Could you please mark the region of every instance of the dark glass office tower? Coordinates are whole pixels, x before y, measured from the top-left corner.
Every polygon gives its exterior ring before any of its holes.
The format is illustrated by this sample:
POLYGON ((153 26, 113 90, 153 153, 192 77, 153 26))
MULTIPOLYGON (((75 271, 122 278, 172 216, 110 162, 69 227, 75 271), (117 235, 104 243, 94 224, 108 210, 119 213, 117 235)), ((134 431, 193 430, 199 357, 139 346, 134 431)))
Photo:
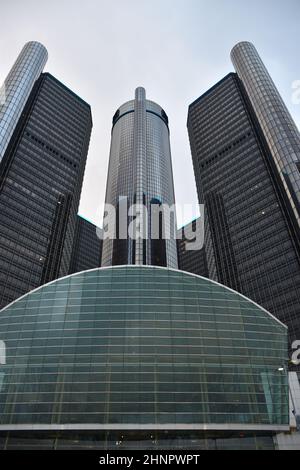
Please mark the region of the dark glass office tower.
POLYGON ((264 307, 288 325, 291 338, 300 338, 300 281, 299 242, 291 209, 285 194, 278 168, 274 163, 273 156, 243 84, 236 74, 232 72, 189 106, 188 127, 199 201, 205 204, 205 247, 210 277, 242 293, 264 307))
MULTIPOLYGON (((175 203, 169 134, 168 118, 164 110, 156 103, 147 99, 144 88, 138 87, 135 91, 135 99, 124 103, 116 112, 113 118, 110 153, 105 202, 113 206, 117 214, 116 229, 116 239, 105 237, 103 243, 102 266, 130 264, 158 265, 177 268, 177 251, 175 230, 176 224, 176 217, 174 211, 169 218, 161 218, 160 229, 157 238, 151 237, 151 208, 160 211, 164 204, 170 207, 175 203), (145 237, 135 238, 122 234, 118 223, 120 211, 125 207, 132 207, 139 204, 147 209, 149 218, 141 221, 149 228, 148 236, 144 231, 145 237), (164 237, 163 233, 169 232, 171 226, 170 237, 164 237)), ((129 216, 124 229, 131 226, 134 218, 129 216)), ((103 227, 105 231, 107 224, 104 220, 103 227)))
POLYGON ((187 240, 186 232, 190 230, 193 232, 195 232, 197 220, 194 220, 185 226, 178 230, 177 244, 178 256, 178 269, 202 276, 207 277, 209 276, 207 262, 206 257, 205 248, 189 250, 188 247, 190 236, 187 240))
POLYGON ((0 161, 1 161, 7 147, 20 117, 23 109, 33 87, 35 82, 39 77, 47 61, 48 55, 46 48, 40 43, 35 41, 31 41, 25 44, 0 89, 0 161))
POLYGON ((0 304, 2 307, 35 287, 69 272, 75 225, 92 124, 90 106, 50 74, 45 73, 36 81, 3 157, 0 168, 0 304))
POLYGON ((242 82, 252 105, 265 138, 270 150, 270 154, 272 158, 272 163, 275 167, 286 197, 288 200, 288 206, 299 237, 300 219, 300 133, 256 49, 253 44, 245 41, 237 44, 231 51, 231 58, 238 75, 242 82))
POLYGON ((100 235, 101 229, 81 216, 77 215, 76 226, 69 273, 70 274, 94 268, 100 267, 101 263, 102 243, 102 239, 100 235))

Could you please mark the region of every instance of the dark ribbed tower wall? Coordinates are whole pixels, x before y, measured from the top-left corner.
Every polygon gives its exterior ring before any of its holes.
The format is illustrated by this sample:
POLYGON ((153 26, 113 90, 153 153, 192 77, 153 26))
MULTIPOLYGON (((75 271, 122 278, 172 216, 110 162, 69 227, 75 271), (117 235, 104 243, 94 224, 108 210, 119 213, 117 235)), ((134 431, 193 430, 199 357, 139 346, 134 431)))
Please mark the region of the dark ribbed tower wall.
POLYGON ((278 176, 288 202, 291 221, 293 224, 293 228, 297 233, 298 241, 300 238, 300 173, 299 169, 300 161, 300 133, 262 60, 253 44, 247 41, 243 41, 235 45, 231 52, 231 58, 236 71, 242 82, 258 120, 265 138, 270 150, 270 158, 274 167, 276 167, 278 176))
POLYGON ((17 125, 0 166, 0 307, 4 306, 28 291, 44 283, 69 273, 76 219, 92 124, 90 106, 47 72, 41 75, 36 82, 17 125))
POLYGON ((209 277, 205 248, 203 247, 200 249, 194 250, 189 250, 188 247, 189 242, 187 239, 185 232, 189 226, 195 233, 196 224, 197 220, 195 220, 178 230, 177 246, 178 256, 178 269, 205 277, 209 277))
POLYGON ((236 74, 231 73, 189 106, 188 125, 199 202, 205 204, 205 247, 208 264, 209 276, 242 293, 264 307, 288 325, 291 338, 300 338, 300 271, 298 242, 276 171, 272 165, 272 159, 265 139, 242 84, 236 74))
POLYGON ((81 217, 77 216, 75 233, 70 268, 70 274, 100 267, 101 263, 102 244, 102 240, 100 237, 100 229, 95 225, 81 217))

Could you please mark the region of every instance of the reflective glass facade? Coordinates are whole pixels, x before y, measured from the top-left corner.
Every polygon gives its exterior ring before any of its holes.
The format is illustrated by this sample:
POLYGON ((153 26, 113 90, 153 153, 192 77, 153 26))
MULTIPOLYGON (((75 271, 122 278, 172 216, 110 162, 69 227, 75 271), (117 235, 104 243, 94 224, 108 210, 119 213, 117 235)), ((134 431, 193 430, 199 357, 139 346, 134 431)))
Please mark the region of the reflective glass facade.
POLYGON ((211 431, 199 431, 169 430, 155 431, 151 430, 127 431, 122 430, 116 431, 103 431, 99 430, 89 431, 42 431, 0 431, 0 450, 37 450, 41 449, 58 450, 119 450, 156 450, 239 450, 273 450, 279 446, 274 443, 273 433, 267 432, 211 431))
POLYGON ((296 221, 299 237, 300 223, 300 137, 299 131, 290 114, 266 68, 253 44, 246 42, 240 42, 233 49, 231 53, 231 58, 238 75, 243 83, 269 147, 273 161, 276 167, 293 212, 296 221))
MULTIPOLYGON (((122 204, 127 203, 128 207, 134 204, 141 204, 147 207, 149 215, 151 204, 166 204, 171 207, 174 203, 174 193, 168 123, 167 115, 159 105, 145 98, 145 90, 140 87, 136 89, 135 99, 122 105, 114 115, 105 202, 112 205, 116 208, 117 213, 122 204)), ((103 243, 102 266, 107 266, 125 264, 158 264, 155 259, 155 252, 160 250, 160 245, 156 244, 148 236, 148 240, 139 239, 113 240, 106 238, 103 243)), ((159 264, 177 268, 177 252, 175 235, 168 239, 163 240, 161 244, 164 259, 159 264)), ((166 217, 164 226, 168 234, 170 225, 166 217)), ((173 225, 176 228, 176 221, 174 216, 173 225)))
POLYGON ((46 48, 42 44, 32 41, 25 44, 17 59, 0 90, 0 163, 1 161, 28 98, 35 82, 39 77, 47 61, 48 55, 46 48))
POLYGON ((287 373, 285 367, 287 356, 287 328, 263 309, 239 294, 207 279, 180 271, 157 267, 123 266, 88 271, 57 280, 30 293, 3 309, 0 314, 0 339, 6 345, 6 358, 0 366, 0 431, 38 430, 55 431, 63 424, 65 430, 86 431, 98 430, 113 432, 106 435, 105 440, 122 430, 136 442, 151 429, 160 440, 164 429, 179 439, 191 439, 195 431, 212 430, 232 433, 236 430, 257 433, 288 429, 289 418, 287 373))
POLYGON ((100 267, 101 262, 102 244, 102 240, 100 237, 101 229, 96 226, 92 223, 78 215, 76 221, 76 226, 69 273, 74 273, 98 267, 100 267))
POLYGON ((263 133, 243 85, 236 74, 231 73, 189 106, 188 127, 199 201, 205 205, 205 248, 209 277, 231 287, 257 302, 289 326, 290 341, 300 338, 300 261, 299 242, 276 169, 272 164, 272 157, 263 133))
POLYGON ((35 83, 0 165, 0 308, 23 294, 42 284, 58 277, 69 273, 71 255, 78 207, 92 124, 90 106, 50 74, 44 73, 35 83))
MULTIPOLYGON (((196 220, 188 224, 184 227, 178 230, 177 248, 178 250, 178 268, 185 271, 205 277, 209 277, 209 275, 206 257, 205 248, 203 247, 197 250, 188 250, 187 247, 187 240, 185 234, 185 230, 191 230, 191 232, 195 232, 196 220)), ((189 235, 189 240, 191 237, 189 235)))

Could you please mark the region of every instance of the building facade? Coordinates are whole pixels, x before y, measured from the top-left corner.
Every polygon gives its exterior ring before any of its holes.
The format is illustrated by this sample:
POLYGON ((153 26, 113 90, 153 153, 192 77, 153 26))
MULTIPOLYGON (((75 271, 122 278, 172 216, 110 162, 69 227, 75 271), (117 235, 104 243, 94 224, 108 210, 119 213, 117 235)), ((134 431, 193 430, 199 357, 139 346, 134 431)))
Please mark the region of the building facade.
POLYGON ((58 279, 25 295, 2 310, 0 317, 0 341, 5 347, 5 358, 0 365, 0 445, 4 448, 69 448, 120 449, 124 448, 171 449, 274 448, 273 437, 275 433, 289 431, 289 397, 287 365, 287 328, 261 307, 236 292, 210 280, 177 270, 159 267, 131 265, 96 269, 58 279))
POLYGON ((269 148, 272 159, 272 163, 276 169, 282 186, 283 193, 287 199, 287 203, 299 238, 300 222, 300 136, 299 131, 267 70, 254 45, 248 42, 240 42, 231 50, 231 58, 236 71, 244 86, 269 148))
POLYGON ((26 43, 9 73, 0 91, 0 163, 4 155, 6 149, 16 126, 21 116, 24 107, 35 82, 39 77, 47 61, 48 55, 46 48, 41 44, 34 41, 26 43))
POLYGON ((69 273, 71 274, 98 267, 100 267, 101 263, 102 246, 101 229, 81 216, 77 215, 76 226, 69 273))
POLYGON ((197 219, 178 230, 177 242, 178 256, 178 269, 185 271, 205 277, 209 277, 207 262, 206 257, 205 248, 196 249, 189 250, 188 245, 191 239, 191 236, 187 236, 189 232, 195 232, 196 228, 197 219))
MULTIPOLYGON (((162 108, 157 104, 146 99, 145 90, 140 87, 135 90, 135 99, 123 104, 114 114, 105 203, 115 208, 118 221, 122 210, 137 205, 145 207, 148 211, 146 218, 141 217, 142 230, 143 236, 134 238, 127 235, 127 228, 133 224, 134 217, 127 219, 125 225, 125 235, 120 233, 118 222, 116 226, 116 239, 104 238, 102 258, 102 266, 106 266, 126 264, 147 264, 177 267, 177 254, 175 229, 176 225, 176 215, 160 219, 160 231, 157 238, 151 237, 151 223, 150 219, 151 209, 163 207, 163 203, 171 207, 175 203, 169 135, 168 117, 162 108), (171 227, 169 238, 163 236, 163 232, 168 234, 171 227)), ((137 233, 137 229, 133 227, 133 233, 137 233)), ((106 232, 106 221, 103 227, 106 232)))
POLYGON ((273 157, 257 115, 250 101, 244 85, 236 74, 231 73, 223 79, 190 105, 188 116, 188 128, 199 201, 205 204, 205 247, 209 277, 231 287, 252 299, 272 313, 289 327, 290 341, 300 338, 300 263, 299 240, 295 225, 295 219, 288 208, 288 198, 284 196, 283 188, 277 167, 273 166, 273 157))
POLYGON ((41 75, 35 83, 11 138, 0 165, 0 306, 2 307, 32 289, 57 277, 68 274, 69 270, 79 201, 92 124, 90 106, 50 74, 46 73, 41 75))

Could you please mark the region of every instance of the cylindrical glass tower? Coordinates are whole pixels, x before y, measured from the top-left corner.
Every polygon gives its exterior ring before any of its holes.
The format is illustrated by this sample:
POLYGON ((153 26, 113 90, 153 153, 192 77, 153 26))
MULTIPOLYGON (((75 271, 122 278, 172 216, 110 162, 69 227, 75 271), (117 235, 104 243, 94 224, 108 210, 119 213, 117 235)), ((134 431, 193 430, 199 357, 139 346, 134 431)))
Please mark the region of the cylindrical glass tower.
POLYGON ((253 44, 246 42, 240 42, 231 50, 231 58, 239 77, 243 83, 256 115, 261 128, 270 150, 279 175, 283 184, 299 228, 300 224, 300 134, 289 112, 269 74, 253 44))
POLYGON ((0 162, 2 159, 6 149, 27 100, 35 82, 40 75, 47 61, 48 55, 46 48, 38 42, 32 41, 25 44, 1 88, 0 105, 0 162))
POLYGON ((118 109, 113 118, 112 134, 105 204, 111 204, 116 210, 116 225, 118 225, 120 210, 135 205, 143 205, 147 210, 147 217, 145 223, 147 230, 146 236, 134 239, 128 235, 127 229, 130 224, 130 215, 126 223, 126 235, 117 239, 103 238, 102 266, 129 264, 159 265, 177 268, 177 260, 176 238, 172 227, 176 227, 175 212, 161 218, 161 227, 166 236, 160 233, 158 240, 151 236, 151 223, 150 216, 152 207, 161 208, 165 205, 170 208, 175 203, 173 181, 169 135, 168 118, 163 109, 157 104, 146 99, 144 88, 138 87, 135 92, 135 99, 127 102, 118 109))

